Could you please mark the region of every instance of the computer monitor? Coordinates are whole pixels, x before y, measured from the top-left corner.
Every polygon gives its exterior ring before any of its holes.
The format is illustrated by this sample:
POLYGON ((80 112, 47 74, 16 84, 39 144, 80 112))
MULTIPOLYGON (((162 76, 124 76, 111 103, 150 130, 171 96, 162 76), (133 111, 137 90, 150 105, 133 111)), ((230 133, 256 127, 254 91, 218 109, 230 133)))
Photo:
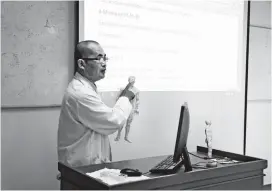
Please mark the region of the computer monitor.
POLYGON ((190 124, 190 115, 187 103, 181 106, 181 108, 179 122, 178 129, 176 139, 175 148, 173 157, 173 161, 176 162, 182 160, 182 163, 185 167, 185 172, 192 171, 192 166, 190 160, 190 159, 187 148, 187 143, 188 135, 190 124))

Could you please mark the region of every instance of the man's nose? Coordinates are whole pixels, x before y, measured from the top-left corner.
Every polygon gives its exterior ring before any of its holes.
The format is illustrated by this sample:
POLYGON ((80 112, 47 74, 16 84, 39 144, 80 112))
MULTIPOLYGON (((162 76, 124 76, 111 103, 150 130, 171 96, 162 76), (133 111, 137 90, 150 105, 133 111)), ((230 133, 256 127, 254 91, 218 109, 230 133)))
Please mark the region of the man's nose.
POLYGON ((107 62, 103 60, 101 60, 101 64, 104 68, 107 64, 107 62))

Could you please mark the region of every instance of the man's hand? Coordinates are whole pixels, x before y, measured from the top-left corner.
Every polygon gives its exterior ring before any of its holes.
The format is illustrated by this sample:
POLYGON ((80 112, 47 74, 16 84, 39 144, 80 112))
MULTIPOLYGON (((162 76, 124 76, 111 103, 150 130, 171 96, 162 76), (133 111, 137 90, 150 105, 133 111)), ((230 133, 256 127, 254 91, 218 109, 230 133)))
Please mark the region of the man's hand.
POLYGON ((135 95, 132 91, 125 89, 122 93, 123 95, 121 96, 127 97, 129 100, 130 101, 134 99, 135 95))
POLYGON ((122 92, 120 96, 120 97, 123 96, 128 98, 129 100, 130 101, 134 99, 135 95, 135 94, 130 88, 133 84, 132 83, 128 83, 124 90, 122 92))

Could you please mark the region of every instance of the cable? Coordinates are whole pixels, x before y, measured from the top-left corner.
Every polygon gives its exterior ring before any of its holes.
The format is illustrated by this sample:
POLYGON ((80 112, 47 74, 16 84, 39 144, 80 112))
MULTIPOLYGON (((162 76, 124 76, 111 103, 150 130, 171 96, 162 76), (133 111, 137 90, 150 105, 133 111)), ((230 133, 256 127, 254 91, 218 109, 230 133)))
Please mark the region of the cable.
POLYGON ((206 164, 208 162, 198 162, 194 164, 191 165, 193 166, 197 166, 197 165, 202 163, 206 164))
POLYGON ((188 153, 198 158, 200 158, 205 160, 212 159, 207 157, 202 157, 189 152, 188 153))
POLYGON ((148 171, 143 173, 141 174, 143 175, 148 174, 150 172, 148 171))

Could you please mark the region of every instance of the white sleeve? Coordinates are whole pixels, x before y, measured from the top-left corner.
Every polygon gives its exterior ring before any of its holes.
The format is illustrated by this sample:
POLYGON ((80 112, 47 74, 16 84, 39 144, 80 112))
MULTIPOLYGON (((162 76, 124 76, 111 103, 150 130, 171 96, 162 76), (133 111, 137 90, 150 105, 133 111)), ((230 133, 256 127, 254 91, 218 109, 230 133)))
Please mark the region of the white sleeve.
POLYGON ((100 98, 94 95, 86 95, 79 99, 78 104, 77 110, 79 120, 87 127, 101 134, 106 135, 112 134, 122 127, 125 123, 128 118, 130 113, 132 109, 131 103, 129 101, 127 97, 123 97, 119 98, 113 108, 108 107, 100 98))
POLYGON ((123 92, 124 88, 119 88, 121 89, 117 92, 116 101, 120 98, 121 93, 123 92))

